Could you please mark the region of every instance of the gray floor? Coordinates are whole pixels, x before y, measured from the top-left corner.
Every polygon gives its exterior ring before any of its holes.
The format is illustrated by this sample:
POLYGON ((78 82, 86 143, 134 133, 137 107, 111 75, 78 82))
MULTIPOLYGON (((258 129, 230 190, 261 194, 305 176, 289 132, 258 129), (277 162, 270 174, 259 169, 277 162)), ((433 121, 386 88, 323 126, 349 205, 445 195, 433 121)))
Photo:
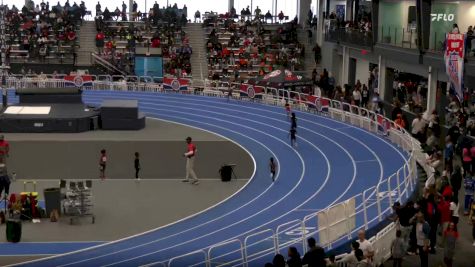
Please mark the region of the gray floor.
POLYGON ((198 177, 219 178, 218 170, 222 164, 236 164, 235 172, 241 178, 249 178, 253 171, 251 158, 245 151, 235 144, 215 135, 188 127, 156 120, 148 120, 146 129, 139 131, 99 131, 74 134, 6 134, 5 138, 11 143, 10 156, 7 161, 10 174, 15 171, 18 179, 93 179, 99 176, 98 169, 99 151, 104 148, 108 154, 107 177, 111 179, 129 179, 134 177, 134 153, 138 151, 141 155, 141 177, 147 179, 181 179, 185 176, 183 152, 186 150, 185 137, 192 136, 198 148, 198 152, 195 162, 195 169, 198 177))
MULTIPOLYGON (((43 188, 58 187, 59 179, 94 179, 93 184, 95 224, 91 224, 90 218, 83 218, 71 226, 67 217, 61 217, 59 222, 53 223, 44 218, 40 224, 23 223, 22 242, 79 241, 107 241, 114 240, 166 225, 201 211, 227 198, 245 185, 253 172, 253 163, 251 157, 237 145, 218 136, 188 127, 154 120, 148 120, 146 129, 137 132, 121 131, 102 131, 74 134, 4 134, 11 145, 11 152, 8 161, 9 172, 16 171, 17 179, 12 185, 11 192, 23 191, 23 180, 36 180, 41 200, 43 188), (186 147, 184 140, 188 136, 193 136, 198 148, 195 170, 202 181, 197 187, 180 181, 184 175, 184 161, 182 154, 186 147), (98 180, 98 151, 103 147, 109 150, 108 179, 104 181, 98 180), (222 163, 237 163, 236 172, 239 179, 224 183, 219 180, 218 170, 222 163), (133 179, 133 154, 136 150, 141 153, 142 175, 143 179, 138 182, 133 179)), ((20 262, 36 257, 0 257, 0 265, 20 262)), ((0 235, 0 242, 5 242, 5 235, 0 235)), ((0 232, 6 231, 1 225, 0 232)))

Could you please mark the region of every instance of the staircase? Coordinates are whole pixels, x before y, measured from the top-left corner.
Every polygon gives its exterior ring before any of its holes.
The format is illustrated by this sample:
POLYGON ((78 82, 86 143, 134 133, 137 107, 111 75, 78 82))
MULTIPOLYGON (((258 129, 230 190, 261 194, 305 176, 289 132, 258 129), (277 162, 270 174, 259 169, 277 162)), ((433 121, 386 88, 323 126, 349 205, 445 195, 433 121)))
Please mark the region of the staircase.
POLYGON ((80 46, 78 52, 78 56, 76 64, 78 66, 92 66, 91 53, 97 50, 95 45, 96 27, 94 21, 83 21, 82 25, 79 32, 79 44, 80 46))
POLYGON ((193 52, 191 58, 191 62, 193 82, 194 85, 202 85, 204 79, 208 78, 208 69, 206 52, 205 45, 206 42, 205 37, 205 32, 201 24, 197 23, 188 23, 185 29, 184 29, 189 37, 190 44, 193 52))
POLYGON ((308 40, 308 34, 307 29, 298 28, 297 33, 299 42, 305 45, 305 50, 303 66, 304 66, 304 70, 303 75, 308 78, 311 78, 311 75, 314 68, 316 68, 319 75, 322 71, 322 69, 320 64, 317 66, 315 65, 313 48, 316 42, 316 34, 315 30, 313 33, 313 37, 311 41, 308 40))

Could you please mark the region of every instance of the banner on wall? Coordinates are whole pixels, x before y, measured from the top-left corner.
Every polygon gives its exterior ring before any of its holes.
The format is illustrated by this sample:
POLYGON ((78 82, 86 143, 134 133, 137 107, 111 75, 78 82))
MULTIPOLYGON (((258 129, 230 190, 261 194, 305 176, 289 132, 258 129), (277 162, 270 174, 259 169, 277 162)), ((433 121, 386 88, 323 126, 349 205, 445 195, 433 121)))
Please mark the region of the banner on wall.
POLYGON ((256 86, 249 84, 241 84, 240 87, 240 95, 244 97, 255 98, 262 98, 262 96, 265 92, 265 88, 262 86, 256 86))
POLYGON ((92 86, 92 80, 93 82, 92 76, 88 75, 69 75, 64 77, 65 83, 65 85, 71 87, 75 87, 92 86))
POLYGON ((455 94, 458 98, 460 102, 463 102, 463 87, 464 57, 465 53, 464 49, 465 45, 465 34, 456 34, 446 33, 446 49, 444 55, 446 70, 451 86, 454 90, 455 94))
POLYGON ((171 90, 175 91, 184 90, 188 90, 189 83, 190 83, 189 79, 185 79, 181 78, 177 79, 178 78, 170 78, 166 77, 168 78, 163 78, 163 86, 164 90, 171 90))

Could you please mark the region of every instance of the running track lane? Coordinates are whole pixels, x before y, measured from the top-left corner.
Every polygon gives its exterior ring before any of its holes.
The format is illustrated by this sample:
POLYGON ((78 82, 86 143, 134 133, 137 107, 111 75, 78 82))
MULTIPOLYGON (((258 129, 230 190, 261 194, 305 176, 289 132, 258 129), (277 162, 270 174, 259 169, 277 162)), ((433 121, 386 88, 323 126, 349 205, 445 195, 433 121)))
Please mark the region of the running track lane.
POLYGON ((223 204, 193 218, 134 238, 85 251, 36 263, 35 265, 50 266, 77 262, 77 266, 97 266, 116 263, 128 266, 163 260, 237 236, 260 229, 272 227, 295 218, 302 218, 304 214, 296 209, 309 207, 316 209, 323 208, 334 202, 343 200, 377 183, 380 179, 396 171, 404 163, 404 155, 392 146, 378 137, 356 128, 349 127, 345 124, 309 114, 299 113, 299 146, 296 151, 287 146, 287 133, 289 126, 282 109, 274 107, 249 103, 228 103, 223 99, 203 97, 160 94, 100 91, 102 92, 85 92, 85 98, 88 103, 100 103, 102 98, 139 98, 141 108, 148 116, 161 118, 200 127, 226 136, 244 146, 255 156, 258 168, 254 179, 238 194, 223 204), (272 149, 279 160, 280 172, 278 180, 274 185, 270 185, 267 168, 267 161, 270 153, 261 147, 259 152, 256 143, 247 138, 243 138, 243 134, 259 139, 260 143, 272 149), (331 164, 329 170, 325 168, 325 154, 331 164), (223 226, 232 224, 237 221, 243 221, 223 230, 223 226), (382 162, 384 166, 383 177, 378 162, 382 162), (296 177, 299 171, 303 174, 302 180, 296 177), (179 244, 187 240, 194 240, 185 244, 179 244), (299 164, 299 154, 304 162, 299 164), (345 163, 335 167, 335 162, 345 163), (209 218, 220 218, 211 222, 209 218), (329 173, 329 179, 324 178, 329 173), (238 208, 246 203, 244 208, 238 208))

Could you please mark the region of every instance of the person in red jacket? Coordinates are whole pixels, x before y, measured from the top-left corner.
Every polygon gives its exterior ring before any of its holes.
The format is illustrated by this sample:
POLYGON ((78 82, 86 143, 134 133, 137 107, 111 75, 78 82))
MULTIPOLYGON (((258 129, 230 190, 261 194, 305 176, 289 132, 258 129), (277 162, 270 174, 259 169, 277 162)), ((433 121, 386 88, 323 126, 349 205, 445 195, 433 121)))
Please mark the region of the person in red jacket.
POLYGON ((10 156, 9 155, 9 151, 10 147, 9 148, 9 143, 5 140, 3 135, 0 135, 0 163, 5 163, 6 161, 6 157, 10 156))
MULTIPOLYGON (((444 196, 446 197, 442 198, 437 206, 438 211, 440 215, 440 224, 442 231, 444 233, 448 226, 451 221, 450 201, 450 197, 448 196, 444 196)), ((443 237, 439 239, 439 244, 441 248, 445 242, 445 241, 444 237, 443 237)))
POLYGON ((194 171, 194 164, 196 153, 197 152, 196 145, 192 143, 192 138, 187 136, 186 140, 187 146, 187 151, 188 152, 184 153, 184 157, 186 157, 186 176, 183 182, 189 182, 190 180, 190 175, 192 179, 193 179, 192 184, 197 185, 199 184, 199 181, 194 171))
POLYGON ((104 43, 105 36, 103 32, 101 31, 97 33, 96 38, 96 47, 98 48, 98 52, 101 54, 103 53, 104 43))

